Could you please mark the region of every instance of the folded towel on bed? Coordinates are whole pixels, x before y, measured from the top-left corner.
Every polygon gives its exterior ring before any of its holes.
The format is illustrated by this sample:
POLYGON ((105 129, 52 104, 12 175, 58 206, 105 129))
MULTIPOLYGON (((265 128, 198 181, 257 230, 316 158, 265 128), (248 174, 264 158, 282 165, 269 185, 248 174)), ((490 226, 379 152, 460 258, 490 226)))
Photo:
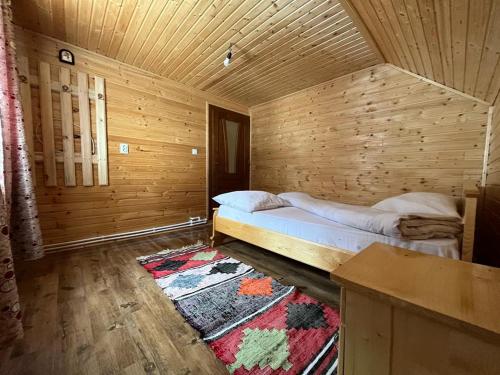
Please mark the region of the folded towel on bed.
POLYGON ((278 196, 286 200, 293 206, 304 210, 330 220, 362 230, 402 239, 417 240, 437 238, 456 238, 462 231, 462 226, 461 219, 456 217, 450 217, 426 214, 403 214, 395 212, 385 211, 370 207, 364 206, 346 204, 314 198, 305 193, 283 193, 278 196))

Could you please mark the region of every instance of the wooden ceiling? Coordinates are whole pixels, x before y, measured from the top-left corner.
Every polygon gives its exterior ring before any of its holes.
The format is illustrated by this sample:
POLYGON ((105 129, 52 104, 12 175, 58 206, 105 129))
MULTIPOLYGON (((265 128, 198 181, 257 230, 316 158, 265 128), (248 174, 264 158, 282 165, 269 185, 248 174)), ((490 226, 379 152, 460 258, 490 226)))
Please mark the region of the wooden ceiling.
POLYGON ((377 50, 360 33, 340 3, 335 0, 71 0, 15 0, 14 5, 14 22, 18 25, 99 53, 120 61, 247 105, 258 104, 384 61, 377 50), (228 68, 222 67, 229 43, 233 43, 234 60, 228 68))
POLYGON ((491 103, 498 102, 500 87, 500 1, 496 0, 349 0, 369 30, 387 61, 393 64, 491 103))

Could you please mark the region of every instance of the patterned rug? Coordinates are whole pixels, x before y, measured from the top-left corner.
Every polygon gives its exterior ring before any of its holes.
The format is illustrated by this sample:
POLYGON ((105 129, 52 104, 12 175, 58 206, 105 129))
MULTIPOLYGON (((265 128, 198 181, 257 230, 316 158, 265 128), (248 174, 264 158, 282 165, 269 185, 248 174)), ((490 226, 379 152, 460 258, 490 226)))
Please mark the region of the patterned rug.
POLYGON ((155 254, 137 258, 141 265, 152 274, 156 282, 174 303, 177 309, 193 328, 199 331, 202 339, 207 343, 232 374, 337 374, 337 355, 338 329, 340 320, 338 311, 301 293, 293 286, 285 286, 235 259, 226 256, 218 250, 202 244, 197 244, 177 250, 165 250, 155 254))

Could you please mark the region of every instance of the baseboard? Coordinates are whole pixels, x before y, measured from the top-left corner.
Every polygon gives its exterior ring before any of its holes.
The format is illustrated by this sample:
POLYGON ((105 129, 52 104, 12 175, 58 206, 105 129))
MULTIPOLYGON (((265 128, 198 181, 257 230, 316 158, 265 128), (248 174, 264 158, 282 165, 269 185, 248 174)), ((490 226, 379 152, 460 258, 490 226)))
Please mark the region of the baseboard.
POLYGON ((45 244, 44 249, 47 254, 69 250, 79 247, 87 246, 112 241, 144 236, 180 229, 207 224, 207 218, 194 217, 190 221, 186 222, 158 227, 154 227, 141 230, 105 235, 78 240, 46 245, 45 244))

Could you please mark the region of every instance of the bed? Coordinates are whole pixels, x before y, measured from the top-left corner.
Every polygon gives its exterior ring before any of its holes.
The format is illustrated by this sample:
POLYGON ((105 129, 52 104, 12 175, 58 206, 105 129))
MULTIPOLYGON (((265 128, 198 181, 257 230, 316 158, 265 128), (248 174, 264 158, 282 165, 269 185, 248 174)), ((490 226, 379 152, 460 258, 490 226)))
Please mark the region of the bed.
POLYGON ((463 236, 461 242, 455 238, 445 238, 421 240, 406 240, 364 231, 332 221, 295 207, 283 207, 253 212, 246 212, 222 205, 214 211, 213 222, 212 245, 216 245, 222 234, 244 241, 323 270, 330 272, 359 252, 373 243, 378 242, 417 251, 423 253, 468 261, 472 261, 472 253, 474 234, 475 213, 477 204, 478 191, 473 190, 464 192, 462 211, 464 219, 463 236))

